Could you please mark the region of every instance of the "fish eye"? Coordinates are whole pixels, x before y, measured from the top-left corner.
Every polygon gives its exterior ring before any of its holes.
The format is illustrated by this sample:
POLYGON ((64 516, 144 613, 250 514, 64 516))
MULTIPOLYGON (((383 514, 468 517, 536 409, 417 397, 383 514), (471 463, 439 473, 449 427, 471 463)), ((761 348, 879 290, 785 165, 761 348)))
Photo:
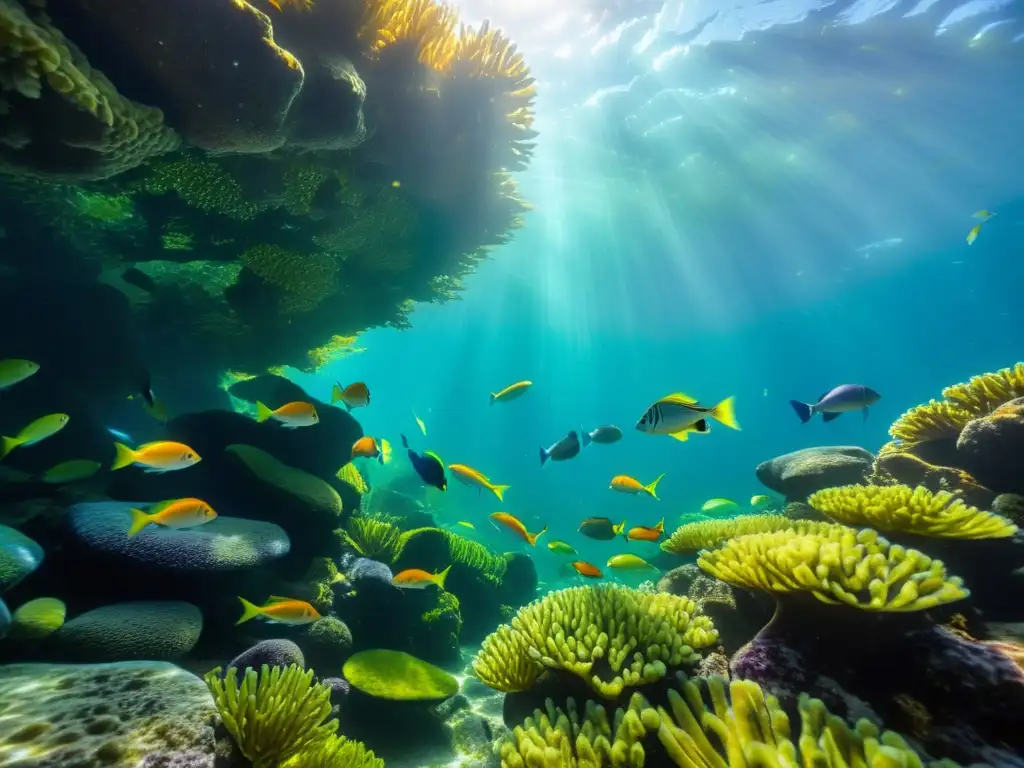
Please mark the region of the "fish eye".
POLYGON ((186 452, 185 457, 186 460, 190 460, 195 458, 195 455, 191 452, 186 452))

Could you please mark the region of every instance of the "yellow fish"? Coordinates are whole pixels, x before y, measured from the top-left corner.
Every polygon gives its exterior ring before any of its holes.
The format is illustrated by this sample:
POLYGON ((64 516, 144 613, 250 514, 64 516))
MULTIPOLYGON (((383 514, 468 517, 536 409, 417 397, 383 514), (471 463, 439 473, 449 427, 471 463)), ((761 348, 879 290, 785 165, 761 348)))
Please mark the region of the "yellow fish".
POLYGON ((735 417, 733 397, 729 397, 710 408, 700 405, 697 400, 683 393, 675 393, 662 398, 650 406, 636 423, 635 429, 647 434, 668 435, 680 441, 686 441, 690 431, 704 432, 709 431, 708 416, 735 430, 740 429, 735 417))
POLYGON ((421 418, 416 415, 415 411, 413 411, 414 418, 420 429, 423 435, 426 436, 427 434, 427 430, 424 422, 421 418))
POLYGON ((750 505, 753 507, 758 507, 766 505, 771 503, 771 497, 764 495, 753 495, 750 500, 750 505))
POLYGON ((526 393, 533 384, 531 381, 523 380, 510 385, 500 390, 499 392, 490 394, 490 405, 501 402, 507 402, 515 399, 526 393))
POLYGON ((472 522, 462 521, 457 521, 457 525, 473 530, 475 530, 475 526, 472 522))
POLYGON ((720 513, 728 511, 728 509, 734 508, 738 506, 734 501, 724 498, 714 498, 705 502, 701 508, 704 513, 720 513))
POLYGON ((100 462, 84 459, 66 461, 58 464, 45 471, 40 478, 44 483, 56 484, 72 482, 86 479, 94 475, 102 466, 100 462))
POLYGON ((652 565, 642 558, 632 554, 620 554, 612 557, 608 560, 606 566, 616 570, 639 570, 648 569, 659 570, 657 567, 652 565))
POLYGON ((499 512, 497 513, 492 513, 489 517, 495 524, 499 524, 505 527, 524 540, 531 546, 536 547, 536 540, 548 530, 546 525, 537 533, 529 533, 524 524, 516 517, 508 513, 499 512))
POLYGON ((497 497, 499 501, 503 501, 503 494, 511 487, 508 485, 500 485, 492 483, 487 477, 477 470, 466 465, 456 464, 450 464, 448 468, 463 484, 471 487, 475 487, 479 490, 486 489, 492 492, 497 497))
POLYGON ((576 550, 564 541, 556 540, 548 542, 547 546, 549 550, 558 554, 576 555, 578 554, 576 550))
POLYGON ((316 409, 312 404, 301 401, 287 403, 273 411, 261 402, 257 401, 257 422, 264 422, 272 418, 287 428, 294 428, 312 426, 318 423, 319 419, 316 409))
POLYGON ((160 502, 151 506, 148 514, 139 509, 134 508, 130 509, 131 523, 126 533, 127 537, 132 537, 151 524, 174 529, 190 528, 204 524, 217 518, 217 514, 207 502, 194 498, 181 498, 160 502))
POLYGON ((360 494, 364 494, 369 491, 369 486, 353 462, 350 462, 341 467, 336 474, 336 478, 350 485, 360 494))
POLYGON ((424 570, 418 569, 407 569, 394 576, 393 581, 394 586, 405 589, 423 589, 435 584, 439 589, 444 590, 444 586, 445 580, 452 566, 451 565, 442 571, 436 574, 432 574, 424 570))
POLYGON ((25 427, 14 437, 0 437, 0 459, 2 459, 13 450, 18 447, 36 444, 52 436, 63 429, 69 421, 69 415, 61 413, 47 415, 35 420, 25 427))
POLYGON ((40 367, 38 364, 32 361, 21 359, 6 359, 0 361, 0 392, 28 378, 37 373, 40 367))
POLYGON ((615 476, 610 483, 609 488, 619 492, 631 494, 645 493, 658 500, 656 493, 656 487, 665 475, 662 472, 655 480, 645 486, 633 477, 625 475, 615 476))
POLYGON ((144 444, 133 450, 122 443, 115 443, 116 456, 110 470, 118 470, 133 464, 144 466, 147 473, 159 473, 187 468, 198 463, 201 459, 198 453, 185 444, 172 441, 157 441, 144 444))
POLYGON ((240 597, 239 598, 243 606, 243 614, 237 622, 236 626, 254 618, 261 618, 269 622, 291 625, 302 625, 309 624, 321 618, 317 610, 307 602, 291 598, 271 595, 263 606, 258 606, 240 597))
POLYGON ((985 209, 980 210, 975 212, 972 216, 973 218, 980 219, 983 223, 987 221, 997 214, 985 209))
POLYGON ((966 238, 967 245, 972 245, 976 240, 980 233, 983 224, 977 224, 970 230, 966 238))

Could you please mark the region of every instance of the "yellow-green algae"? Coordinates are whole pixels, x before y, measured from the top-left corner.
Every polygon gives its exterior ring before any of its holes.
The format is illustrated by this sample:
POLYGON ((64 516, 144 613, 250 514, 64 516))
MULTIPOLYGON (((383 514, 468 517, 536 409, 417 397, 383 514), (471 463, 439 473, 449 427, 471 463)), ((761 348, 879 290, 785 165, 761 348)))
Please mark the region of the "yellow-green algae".
POLYGON ((410 701, 434 701, 446 699, 456 694, 459 688, 458 680, 440 668, 406 653, 392 650, 378 649, 358 652, 346 661, 343 668, 343 675, 353 687, 369 695, 380 699, 410 701))

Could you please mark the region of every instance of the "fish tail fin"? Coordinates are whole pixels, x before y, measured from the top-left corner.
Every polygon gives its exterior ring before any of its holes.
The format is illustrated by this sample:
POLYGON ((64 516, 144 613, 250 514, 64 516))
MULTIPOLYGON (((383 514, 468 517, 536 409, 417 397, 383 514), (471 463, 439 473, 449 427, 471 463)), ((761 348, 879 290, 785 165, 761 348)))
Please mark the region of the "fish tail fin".
POLYGON ((15 448, 20 444, 17 438, 3 436, 0 440, 0 461, 4 458, 15 448))
POLYGON ((549 457, 549 451, 543 447, 540 447, 539 451, 540 459, 540 463, 542 467, 547 461, 549 457))
POLYGON ((136 508, 129 509, 131 516, 131 523, 126 533, 126 537, 132 537, 141 531, 153 522, 150 516, 141 510, 136 508))
POLYGON ((343 391, 338 382, 337 382, 332 386, 331 399, 331 403, 333 404, 343 399, 343 391))
POLYGON ((535 534, 527 534, 527 538, 530 545, 535 547, 537 539, 547 531, 547 526, 545 525, 540 531, 535 534))
POLYGON ((408 442, 406 437, 404 434, 400 434, 401 441, 404 448, 407 449, 409 448, 408 442))
POLYGON ((128 466, 134 463, 135 459, 135 452, 127 446, 119 442, 115 442, 115 458, 111 466, 111 471, 117 470, 128 466))
POLYGON ((503 494, 511 487, 508 485, 494 485, 491 489, 496 496, 500 502, 503 502, 503 494))
POLYGON ((663 533, 664 531, 664 519, 663 517, 655 527, 655 530, 659 532, 659 533, 663 533))
POLYGON ((581 439, 583 449, 590 445, 593 441, 588 432, 587 432, 581 428, 581 433, 582 437, 581 439))
POLYGON ((716 420, 733 429, 740 430, 740 426, 736 420, 734 408, 734 397, 730 396, 722 401, 712 409, 711 414, 716 420))
POLYGON ((257 408, 257 422, 261 423, 267 421, 272 415, 272 411, 263 403, 258 400, 256 404, 257 408))
POLYGON ((235 623, 236 626, 248 621, 262 614, 262 608, 254 604, 239 596, 239 599, 243 607, 243 613, 239 619, 235 623))
POLYGON ((613 525, 613 530, 614 534, 619 535, 623 535, 628 541, 628 536, 625 531, 626 521, 627 520, 623 520, 619 525, 613 525))
POLYGON ((802 423, 807 423, 811 418, 813 414, 812 406, 806 403, 794 400, 790 400, 790 404, 800 419, 802 423))
POLYGON ((490 395, 489 406, 493 406, 493 405, 496 401, 496 394, 494 393, 490 393, 490 395))
POLYGON ((435 574, 433 580, 436 585, 443 591, 445 587, 445 581, 453 565, 449 565, 449 566, 439 573, 435 574))
POLYGON ((658 485, 665 475, 665 473, 661 473, 654 481, 644 487, 647 493, 655 499, 660 500, 656 493, 657 484, 658 485))

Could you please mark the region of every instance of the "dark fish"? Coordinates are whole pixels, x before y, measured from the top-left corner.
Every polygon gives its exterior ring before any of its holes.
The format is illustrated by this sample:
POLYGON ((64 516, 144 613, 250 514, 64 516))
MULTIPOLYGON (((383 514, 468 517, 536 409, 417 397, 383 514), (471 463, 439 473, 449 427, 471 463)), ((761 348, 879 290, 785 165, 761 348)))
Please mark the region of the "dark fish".
POLYGON ((592 443, 605 444, 611 444, 620 440, 623 435, 622 431, 617 427, 612 425, 605 425, 597 428, 589 432, 582 431, 582 447, 584 448, 592 443))
POLYGON ((611 540, 621 535, 624 535, 625 525, 625 520, 616 525, 608 517, 590 517, 583 520, 577 531, 585 536, 592 539, 604 541, 611 540))
POLYGON ((575 431, 570 431, 567 436, 546 449, 542 447, 540 449, 540 462, 542 466, 549 460, 560 461, 570 459, 578 455, 580 451, 581 447, 579 439, 575 431))
POLYGON ((447 485, 444 464, 436 454, 426 451, 421 455, 409 448, 407 438, 402 433, 401 438, 403 445, 407 450, 410 461, 415 471, 427 485, 438 488, 442 491, 446 491, 447 485))
POLYGON ((137 287, 149 293, 155 293, 158 287, 155 281, 149 275, 135 267, 130 267, 123 272, 121 276, 124 281, 137 287))
POLYGON ((151 375, 148 370, 143 371, 139 392, 147 405, 152 409, 155 405, 155 396, 152 387, 151 375))
POLYGON ((834 388, 820 396, 817 402, 810 404, 791 399, 790 403, 802 423, 806 423, 817 413, 821 413, 825 422, 833 420, 843 413, 852 411, 863 410, 865 420, 868 414, 868 407, 878 401, 882 395, 867 387, 862 385, 845 384, 834 388))

